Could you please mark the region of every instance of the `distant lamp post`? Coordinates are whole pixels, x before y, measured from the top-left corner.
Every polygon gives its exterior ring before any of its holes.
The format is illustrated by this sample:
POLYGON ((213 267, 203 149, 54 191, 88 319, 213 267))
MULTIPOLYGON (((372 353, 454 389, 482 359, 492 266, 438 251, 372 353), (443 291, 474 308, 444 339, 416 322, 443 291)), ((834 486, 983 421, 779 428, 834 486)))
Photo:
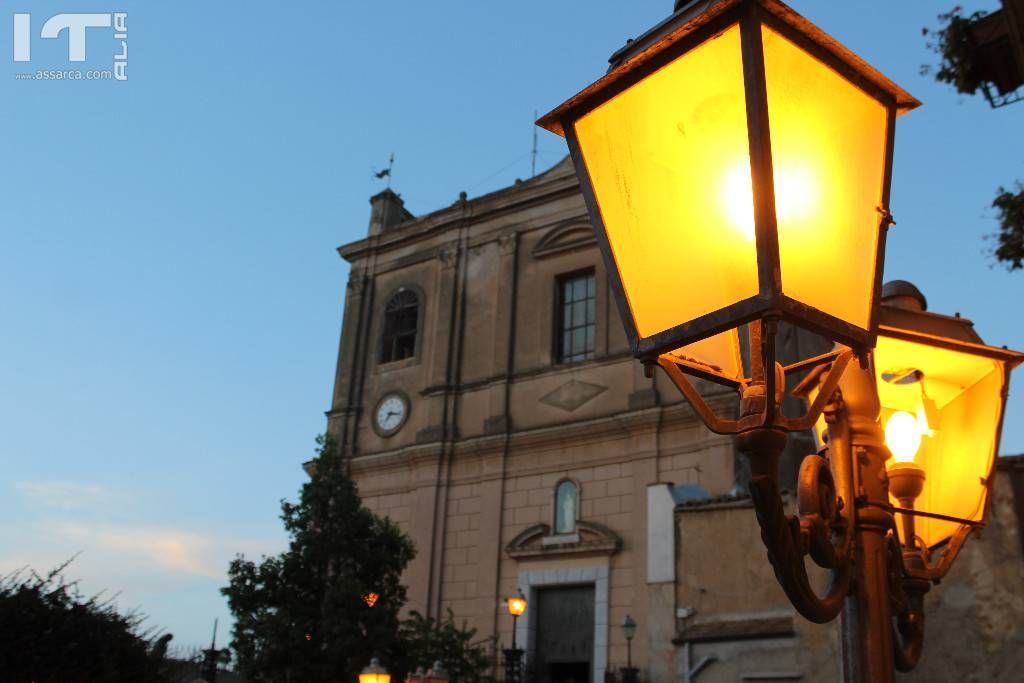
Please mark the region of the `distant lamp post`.
POLYGON ((516 648, 516 631, 517 619, 525 613, 527 606, 527 602, 520 588, 515 596, 507 599, 507 611, 513 618, 512 643, 512 647, 516 648))
POLYGON ((447 683, 449 680, 449 674, 444 668, 441 660, 436 660, 431 668, 425 675, 425 683, 447 683))
POLYGON ((631 652, 631 644, 636 632, 637 624, 633 618, 627 614, 621 626, 623 635, 627 643, 627 666, 623 673, 623 683, 636 683, 638 679, 638 670, 632 667, 631 652))
POLYGON ((823 624, 845 610, 844 679, 885 683, 917 662, 924 630, 919 596, 947 570, 968 531, 982 520, 997 446, 1008 372, 1024 355, 936 332, 940 316, 919 312, 920 328, 880 324, 885 235, 892 221, 889 210, 895 118, 919 106, 918 101, 779 0, 692 1, 613 56, 610 73, 537 121, 566 139, 632 350, 650 376, 660 366, 714 433, 732 434, 751 465, 750 493, 770 561, 781 586, 800 615, 823 624), (808 430, 818 422, 827 436, 827 450, 804 458, 798 479, 799 516, 785 514, 777 470, 788 432, 808 430), (780 320, 810 329, 837 343, 834 351, 784 367, 777 362, 776 337, 780 320), (717 415, 696 389, 693 377, 732 387, 740 398, 739 417, 717 415), (804 562, 806 554, 832 574, 824 597, 815 592, 804 562), (781 414, 786 388, 809 403, 803 416, 781 414))
POLYGON ((504 651, 506 663, 506 683, 519 683, 522 679, 522 657, 523 651, 516 646, 517 619, 524 614, 527 608, 527 600, 519 588, 516 596, 506 598, 506 609, 513 619, 512 630, 512 646, 504 651))
POLYGON ((391 677, 389 673, 381 664, 378 658, 374 657, 370 660, 370 664, 361 671, 358 678, 360 683, 390 683, 391 677))

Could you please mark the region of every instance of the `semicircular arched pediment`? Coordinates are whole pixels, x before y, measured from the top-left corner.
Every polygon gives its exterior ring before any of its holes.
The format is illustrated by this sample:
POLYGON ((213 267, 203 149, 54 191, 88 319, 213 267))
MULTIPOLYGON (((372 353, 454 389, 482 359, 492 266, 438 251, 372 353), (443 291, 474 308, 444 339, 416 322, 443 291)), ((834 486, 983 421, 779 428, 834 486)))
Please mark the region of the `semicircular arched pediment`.
POLYGON ((533 258, 544 258, 597 245, 593 230, 589 224, 574 222, 554 228, 544 235, 532 251, 533 258))
POLYGON ((549 524, 537 524, 527 528, 521 532, 506 546, 505 551, 509 557, 520 559, 561 555, 613 555, 622 548, 622 540, 620 536, 604 525, 580 520, 576 525, 576 531, 572 534, 552 535, 549 524))

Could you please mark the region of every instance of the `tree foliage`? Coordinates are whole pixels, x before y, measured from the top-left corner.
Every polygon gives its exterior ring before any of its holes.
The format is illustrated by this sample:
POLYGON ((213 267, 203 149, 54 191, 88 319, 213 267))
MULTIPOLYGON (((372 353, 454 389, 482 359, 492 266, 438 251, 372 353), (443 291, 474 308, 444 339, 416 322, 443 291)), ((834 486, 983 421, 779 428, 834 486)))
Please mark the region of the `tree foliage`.
POLYGON ((281 682, 310 681, 352 681, 374 653, 384 654, 397 651, 398 615, 407 594, 400 575, 414 555, 412 542, 388 519, 379 517, 364 507, 330 440, 320 438, 318 456, 312 461, 311 478, 302 488, 298 503, 281 502, 281 519, 290 538, 289 550, 275 557, 264 557, 258 564, 239 556, 229 566, 229 585, 222 590, 236 619, 231 643, 241 672, 253 681, 281 682))
MULTIPOLYGON (((929 64, 922 67, 922 74, 933 73, 937 81, 953 85, 960 94, 974 94, 982 87, 984 80, 978 70, 975 57, 976 51, 971 34, 971 26, 988 14, 983 11, 977 11, 965 17, 959 4, 951 11, 938 16, 941 26, 937 30, 923 29, 924 35, 933 37, 928 46, 941 57, 937 70, 929 64)), ((993 236, 997 244, 992 253, 997 262, 1003 263, 1011 271, 1024 268, 1024 188, 1019 183, 1016 192, 1000 187, 992 205, 999 213, 1000 230, 993 236)))
POLYGON ((166 652, 171 635, 165 634, 155 638, 152 633, 141 628, 144 617, 135 612, 119 613, 109 600, 104 602, 99 595, 84 599, 74 583, 66 582, 61 573, 66 567, 66 563, 43 577, 28 569, 0 578, 0 669, 3 681, 13 683, 111 683, 125 681, 144 683, 162 683, 165 679, 166 652))
POLYGON ((960 94, 975 94, 981 86, 983 81, 976 66, 975 51, 971 36, 971 25, 988 13, 981 11, 975 12, 965 17, 960 6, 955 6, 952 11, 938 15, 941 27, 933 30, 927 28, 923 29, 924 35, 932 38, 927 46, 940 56, 938 68, 928 65, 922 66, 922 75, 933 74, 937 81, 953 85, 960 94))
POLYGON ((1001 187, 992 205, 999 213, 1000 231, 994 236, 997 242, 993 253, 997 261, 1006 264, 1008 270, 1016 270, 1024 267, 1024 185, 1018 184, 1016 193, 1001 187))
POLYGON ((426 617, 415 611, 410 612, 409 618, 402 623, 400 633, 401 650, 395 661, 405 672, 414 671, 419 667, 429 668, 437 659, 441 661, 451 680, 460 683, 481 683, 492 680, 485 675, 491 664, 482 643, 473 642, 477 630, 456 626, 452 612, 449 608, 445 619, 441 620, 426 617))

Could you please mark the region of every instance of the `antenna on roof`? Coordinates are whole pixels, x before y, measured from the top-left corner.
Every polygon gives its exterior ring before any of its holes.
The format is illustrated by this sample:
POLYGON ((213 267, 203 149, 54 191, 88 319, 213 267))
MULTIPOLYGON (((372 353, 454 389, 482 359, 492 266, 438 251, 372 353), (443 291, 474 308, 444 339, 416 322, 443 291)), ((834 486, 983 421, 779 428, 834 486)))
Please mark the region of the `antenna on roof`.
MULTIPOLYGON (((532 153, 531 178, 536 176, 537 146, 538 139, 537 132, 538 126, 533 125, 533 140, 532 153)), ((538 117, 537 111, 535 109, 533 121, 536 121, 538 117)))
POLYGON ((216 683, 218 662, 221 652, 216 649, 216 639, 218 620, 215 618, 210 649, 201 650, 204 656, 200 669, 200 678, 208 683, 216 683))

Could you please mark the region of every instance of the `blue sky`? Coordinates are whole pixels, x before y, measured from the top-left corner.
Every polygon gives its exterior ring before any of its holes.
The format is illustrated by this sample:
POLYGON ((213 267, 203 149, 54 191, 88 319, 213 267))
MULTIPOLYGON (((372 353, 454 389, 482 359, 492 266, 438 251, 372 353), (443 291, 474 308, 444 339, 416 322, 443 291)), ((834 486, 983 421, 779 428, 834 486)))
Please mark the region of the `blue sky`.
MULTIPOLYGON (((42 571, 81 551, 69 572, 88 590, 120 591, 119 605, 140 608, 184 646, 206 642, 213 618, 228 619, 219 588, 233 553, 278 552, 284 545, 277 501, 295 496, 328 408, 347 270, 334 248, 365 235, 370 196, 383 187, 370 173, 396 155, 393 186, 417 215, 450 204, 463 189, 473 197, 529 176, 532 120, 602 74, 609 53, 670 12, 672 0, 545 2, 250 2, 21 0, 3 3, 4 13, 33 13, 32 63, 12 63, 11 19, 0 16, 0 110, 3 201, 0 205, 0 518, 0 572, 29 564, 42 571), (109 31, 90 28, 85 65, 67 65, 66 41, 38 39, 41 24, 54 13, 127 11, 128 81, 16 81, 15 74, 38 69, 110 69, 115 45, 109 31)), ((983 237, 996 229, 990 203, 997 187, 1024 178, 1018 146, 1024 104, 993 111, 979 98, 963 97, 919 74, 920 64, 933 61, 920 32, 943 6, 875 0, 847 4, 795 0, 791 4, 921 99, 926 106, 899 121, 892 207, 898 224, 890 236, 885 278, 910 278, 927 294, 932 310, 969 316, 988 342, 1024 349, 1020 307, 1024 277, 993 266, 983 237)), ((1007 414, 1003 453, 1024 452, 1024 400, 1014 397, 1007 414)), ((546 168, 565 154, 562 140, 541 131, 539 166, 546 168)), ((996 0, 966 3, 969 9, 997 7, 996 0)))

